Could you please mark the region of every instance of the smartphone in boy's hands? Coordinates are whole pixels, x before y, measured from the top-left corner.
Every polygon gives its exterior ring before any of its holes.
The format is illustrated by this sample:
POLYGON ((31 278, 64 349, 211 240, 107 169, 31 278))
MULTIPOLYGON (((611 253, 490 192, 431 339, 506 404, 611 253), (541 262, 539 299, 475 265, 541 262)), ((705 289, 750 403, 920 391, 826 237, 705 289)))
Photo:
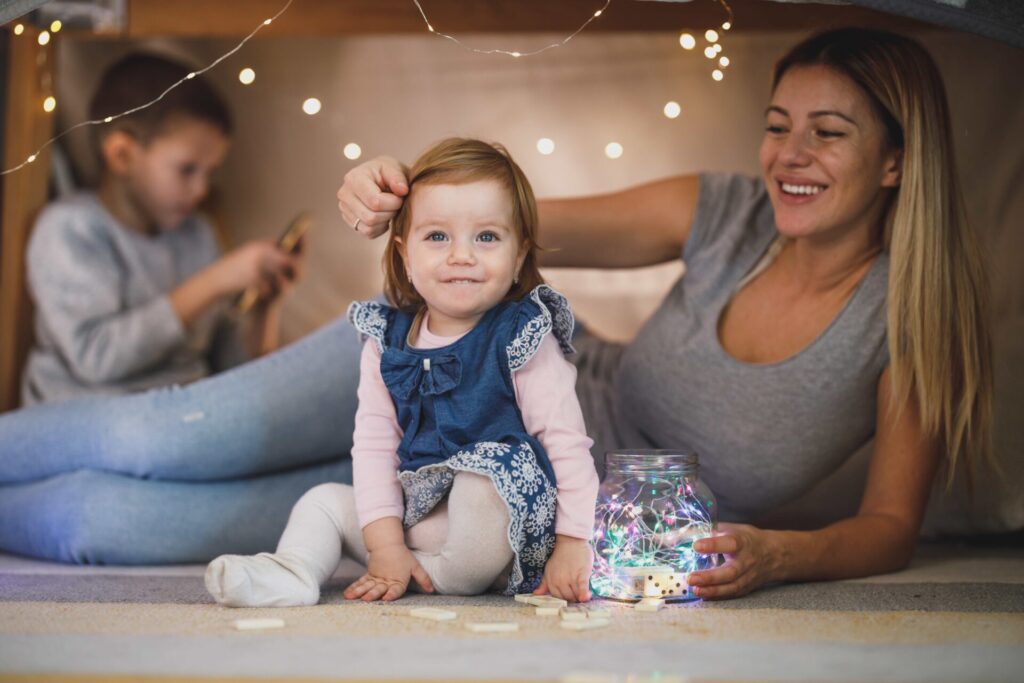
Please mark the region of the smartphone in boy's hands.
MULTIPOLYGON (((294 217, 277 240, 277 244, 280 249, 290 254, 297 252, 301 245, 301 240, 312 226, 315 217, 310 212, 304 211, 294 217)), ((258 290, 254 287, 250 287, 238 296, 234 305, 235 311, 241 315, 249 311, 259 298, 258 290)))

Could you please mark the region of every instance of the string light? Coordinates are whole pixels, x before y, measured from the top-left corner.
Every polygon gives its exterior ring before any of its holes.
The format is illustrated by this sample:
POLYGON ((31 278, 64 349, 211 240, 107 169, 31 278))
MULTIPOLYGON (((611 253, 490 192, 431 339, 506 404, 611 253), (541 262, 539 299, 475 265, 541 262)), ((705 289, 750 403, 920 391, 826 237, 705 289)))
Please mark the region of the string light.
POLYGON ((40 46, 46 46, 50 41, 50 33, 44 30, 37 36, 37 41, 40 46))
POLYGON ((52 33, 56 33, 60 31, 62 27, 62 22, 59 20, 54 20, 50 26, 50 30, 52 33))
POLYGON ((320 100, 316 98, 308 98, 302 103, 302 108, 305 113, 311 116, 319 113, 322 107, 320 100))
POLYGON ((24 24, 19 23, 14 26, 13 32, 15 36, 19 36, 23 34, 25 29, 24 24))
POLYGON ((543 155, 548 155, 552 154, 555 148, 554 141, 547 137, 538 139, 536 146, 539 153, 543 155))
POLYGON ((603 597, 633 600, 643 597, 642 582, 637 583, 637 575, 643 573, 642 568, 659 567, 684 573, 714 566, 714 557, 694 552, 693 541, 713 535, 714 523, 707 501, 702 501, 690 484, 669 479, 652 473, 644 477, 642 482, 635 479, 619 483, 608 491, 603 489, 611 484, 606 481, 596 507, 594 537, 595 561, 591 584, 596 594, 603 597))
POLYGON ((359 159, 361 157, 362 153, 361 147, 355 143, 349 143, 344 146, 343 151, 344 156, 348 159, 353 160, 359 159))
POLYGON ((712 73, 712 77, 715 81, 719 81, 723 80, 724 76, 723 72, 719 69, 715 69, 712 73))
POLYGON ((731 22, 727 21, 720 26, 723 30, 727 31, 731 29, 731 22))
POLYGON ((624 151, 622 145, 616 142, 609 142, 605 148, 605 155, 610 159, 617 159, 621 157, 624 151))
POLYGON ((43 106, 44 111, 48 113, 53 111, 56 107, 56 101, 54 96, 49 96, 44 99, 43 106))
POLYGON ((241 70, 238 77, 240 82, 245 85, 249 85, 253 83, 256 77, 255 72, 252 68, 245 67, 241 70))
POLYGON ((691 34, 687 33, 683 33, 680 35, 679 42, 681 47, 687 50, 692 50, 696 45, 696 40, 691 34))
POLYGON ((574 32, 559 42, 549 44, 539 49, 527 52, 498 49, 479 49, 466 45, 453 36, 437 31, 428 18, 419 0, 413 0, 422 17, 429 32, 451 41, 466 50, 480 54, 501 54, 515 58, 536 55, 551 49, 563 46, 581 32, 593 21, 601 17, 610 4, 612 0, 605 0, 603 6, 590 15, 574 32))
POLYGON ((712 29, 708 29, 705 33, 705 37, 708 42, 713 43, 718 41, 719 37, 718 33, 712 29))
MULTIPOLYGON (((140 111, 149 107, 161 100, 170 92, 187 80, 206 72, 237 52, 264 27, 269 25, 286 11, 293 4, 294 0, 286 0, 285 4, 276 14, 262 22, 233 48, 200 70, 192 73, 167 88, 158 96, 152 100, 139 106, 111 116, 100 119, 83 121, 68 128, 48 140, 33 153, 22 163, 0 172, 0 176, 12 173, 35 161, 43 150, 78 128, 95 125, 107 124, 117 119, 140 111)), ((40 36, 40 44, 45 45, 41 38, 45 31, 40 36)), ((48 33, 46 41, 50 41, 48 33)))
POLYGON ((719 65, 723 68, 727 67, 730 63, 730 59, 726 56, 722 56, 719 60, 719 65))
POLYGON ((670 101, 665 104, 663 111, 665 116, 670 119, 675 119, 680 115, 681 111, 681 107, 676 101, 670 101))

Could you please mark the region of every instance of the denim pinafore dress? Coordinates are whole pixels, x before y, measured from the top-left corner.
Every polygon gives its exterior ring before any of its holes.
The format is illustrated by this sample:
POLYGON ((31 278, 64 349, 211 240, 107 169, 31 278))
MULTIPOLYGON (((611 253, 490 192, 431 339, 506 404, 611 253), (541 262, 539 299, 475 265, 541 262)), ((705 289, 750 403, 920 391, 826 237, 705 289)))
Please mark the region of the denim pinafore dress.
POLYGON ((540 285, 519 301, 500 303, 485 314, 474 328, 449 346, 421 350, 408 346, 408 337, 416 316, 376 302, 354 302, 347 315, 358 331, 374 340, 381 353, 381 374, 392 398, 403 437, 398 448, 399 476, 405 499, 404 527, 410 528, 431 511, 450 491, 456 472, 465 471, 488 477, 505 503, 510 517, 508 541, 515 556, 505 594, 531 591, 538 586, 555 541, 556 482, 552 466, 541 443, 527 432, 515 397, 513 374, 530 360, 547 334, 554 333, 563 353, 572 353, 571 338, 574 320, 566 299, 546 285, 540 285))

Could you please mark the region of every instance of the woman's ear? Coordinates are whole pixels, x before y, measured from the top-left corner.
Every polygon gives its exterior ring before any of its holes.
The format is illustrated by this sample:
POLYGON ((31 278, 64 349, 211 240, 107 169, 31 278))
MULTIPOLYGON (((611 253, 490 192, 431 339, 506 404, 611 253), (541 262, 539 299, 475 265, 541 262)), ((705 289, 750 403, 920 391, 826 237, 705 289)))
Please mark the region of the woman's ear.
POLYGON ((903 149, 897 149, 890 152, 887 157, 882 179, 882 187, 900 187, 902 176, 903 154, 903 149))
POLYGON ((126 175, 129 171, 139 150, 139 144, 135 137, 123 130, 115 130, 107 135, 101 142, 101 151, 106 168, 115 175, 122 176, 126 175))

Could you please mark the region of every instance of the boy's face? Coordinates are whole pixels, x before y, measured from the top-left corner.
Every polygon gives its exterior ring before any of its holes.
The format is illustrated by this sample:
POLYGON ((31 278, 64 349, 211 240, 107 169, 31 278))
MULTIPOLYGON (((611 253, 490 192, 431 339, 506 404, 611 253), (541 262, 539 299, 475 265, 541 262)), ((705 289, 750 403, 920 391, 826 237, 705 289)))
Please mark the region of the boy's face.
POLYGON ((130 138, 121 163, 111 169, 126 183, 137 210, 158 230, 173 230, 194 212, 200 202, 208 193, 211 174, 223 163, 229 144, 228 138, 215 126, 202 120, 181 117, 169 121, 161 133, 144 144, 130 138))

